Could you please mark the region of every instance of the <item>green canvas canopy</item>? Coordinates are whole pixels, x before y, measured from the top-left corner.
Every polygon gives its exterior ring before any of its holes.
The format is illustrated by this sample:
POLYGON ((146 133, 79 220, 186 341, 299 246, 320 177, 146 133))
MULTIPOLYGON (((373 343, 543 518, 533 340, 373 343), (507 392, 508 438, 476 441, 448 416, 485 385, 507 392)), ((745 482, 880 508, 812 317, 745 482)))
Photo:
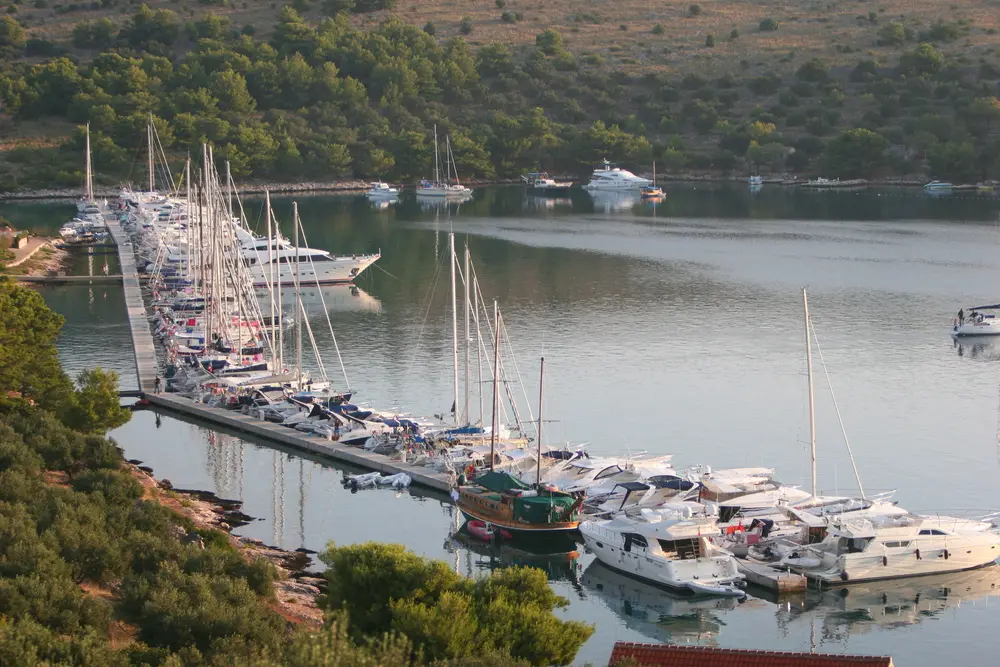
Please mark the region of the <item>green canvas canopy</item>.
POLYGON ((512 490, 522 491, 530 489, 531 487, 515 477, 505 472, 492 471, 475 478, 474 483, 488 490, 500 493, 512 490))

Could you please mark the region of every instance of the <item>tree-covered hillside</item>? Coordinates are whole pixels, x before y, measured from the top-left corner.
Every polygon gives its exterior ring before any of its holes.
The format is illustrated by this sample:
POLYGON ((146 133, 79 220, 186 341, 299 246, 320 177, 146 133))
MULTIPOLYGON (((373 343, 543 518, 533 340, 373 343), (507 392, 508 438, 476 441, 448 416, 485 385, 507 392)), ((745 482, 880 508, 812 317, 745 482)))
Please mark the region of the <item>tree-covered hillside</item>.
POLYGON ((786 172, 844 178, 890 176, 934 177, 963 183, 1000 177, 1000 145, 993 132, 1000 115, 996 94, 1000 72, 991 42, 996 31, 950 10, 955 19, 929 19, 922 4, 915 18, 873 9, 845 19, 843 8, 806 7, 795 17, 783 6, 763 6, 763 18, 735 13, 724 3, 669 6, 677 21, 610 24, 611 16, 586 15, 581 2, 555 2, 574 14, 550 14, 562 31, 540 26, 540 11, 495 0, 488 20, 476 11, 458 21, 452 8, 431 4, 390 7, 392 0, 297 1, 296 6, 168 3, 135 9, 104 0, 88 5, 53 5, 37 0, 26 10, 12 4, 0 24, 0 99, 8 116, 0 118, 0 189, 78 185, 82 180, 82 124, 90 122, 98 179, 112 184, 125 177, 142 182, 145 124, 150 113, 169 156, 178 163, 208 141, 239 178, 286 181, 381 177, 407 181, 431 175, 433 126, 450 137, 460 176, 467 179, 510 178, 535 167, 582 175, 605 156, 640 172, 657 160, 660 172, 786 172), (684 26, 699 28, 700 44, 693 45, 684 26), (530 24, 540 28, 529 42, 524 32, 530 24), (701 32, 706 22, 720 32, 701 32))

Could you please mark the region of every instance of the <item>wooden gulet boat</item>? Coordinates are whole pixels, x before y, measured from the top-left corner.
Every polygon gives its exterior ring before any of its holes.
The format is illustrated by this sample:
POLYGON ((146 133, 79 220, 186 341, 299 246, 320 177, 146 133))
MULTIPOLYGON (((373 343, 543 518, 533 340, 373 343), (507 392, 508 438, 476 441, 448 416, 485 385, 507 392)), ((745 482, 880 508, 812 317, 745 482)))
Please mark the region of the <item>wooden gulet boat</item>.
MULTIPOLYGON (((576 530, 579 525, 583 496, 577 497, 540 483, 533 487, 507 473, 493 470, 494 450, 496 440, 499 395, 498 387, 501 316, 497 308, 495 325, 493 420, 491 442, 490 471, 467 483, 459 485, 457 503, 460 510, 467 519, 476 520, 523 535, 540 535, 562 533, 576 530)), ((541 392, 540 388, 538 428, 538 457, 540 462, 541 448, 541 392)), ((544 373, 544 359, 542 359, 542 377, 544 373)))

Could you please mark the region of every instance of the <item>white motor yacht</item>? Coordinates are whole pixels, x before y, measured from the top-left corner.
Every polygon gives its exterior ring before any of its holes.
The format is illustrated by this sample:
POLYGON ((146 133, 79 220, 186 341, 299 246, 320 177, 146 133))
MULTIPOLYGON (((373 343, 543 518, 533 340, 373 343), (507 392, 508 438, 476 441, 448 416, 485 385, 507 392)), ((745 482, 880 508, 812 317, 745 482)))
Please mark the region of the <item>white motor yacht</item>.
POLYGON ((399 189, 390 185, 389 183, 381 182, 371 182, 369 189, 365 194, 366 197, 370 199, 391 199, 397 197, 399 194, 399 189))
POLYGON ((631 172, 620 168, 605 159, 602 164, 593 171, 590 182, 583 187, 588 190, 633 190, 652 185, 651 180, 637 176, 631 172))
POLYGON ((741 598, 744 594, 741 589, 745 576, 738 571, 735 559, 732 554, 712 544, 709 537, 720 531, 713 517, 693 517, 689 510, 663 520, 648 522, 622 517, 604 521, 583 521, 579 528, 588 549, 606 566, 637 578, 662 586, 695 595, 715 595, 741 598))
POLYGON ((993 564, 1000 555, 1000 534, 994 522, 945 516, 939 517, 908 515, 903 517, 837 518, 826 521, 826 537, 820 542, 795 549, 782 558, 781 563, 823 584, 830 585, 961 571, 993 564))

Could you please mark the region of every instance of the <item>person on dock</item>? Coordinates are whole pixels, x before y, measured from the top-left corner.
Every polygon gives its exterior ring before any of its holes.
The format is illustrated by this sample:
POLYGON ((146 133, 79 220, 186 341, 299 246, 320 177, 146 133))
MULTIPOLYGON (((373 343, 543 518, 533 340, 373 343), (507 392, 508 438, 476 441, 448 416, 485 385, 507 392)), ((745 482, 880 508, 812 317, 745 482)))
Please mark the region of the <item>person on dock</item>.
POLYGON ((964 310, 965 309, 960 309, 958 312, 958 320, 960 325, 965 323, 964 322, 965 317, 964 310))
POLYGON ((159 395, 161 388, 161 379, 158 374, 154 379, 153 386, 154 384, 154 393, 159 395))

